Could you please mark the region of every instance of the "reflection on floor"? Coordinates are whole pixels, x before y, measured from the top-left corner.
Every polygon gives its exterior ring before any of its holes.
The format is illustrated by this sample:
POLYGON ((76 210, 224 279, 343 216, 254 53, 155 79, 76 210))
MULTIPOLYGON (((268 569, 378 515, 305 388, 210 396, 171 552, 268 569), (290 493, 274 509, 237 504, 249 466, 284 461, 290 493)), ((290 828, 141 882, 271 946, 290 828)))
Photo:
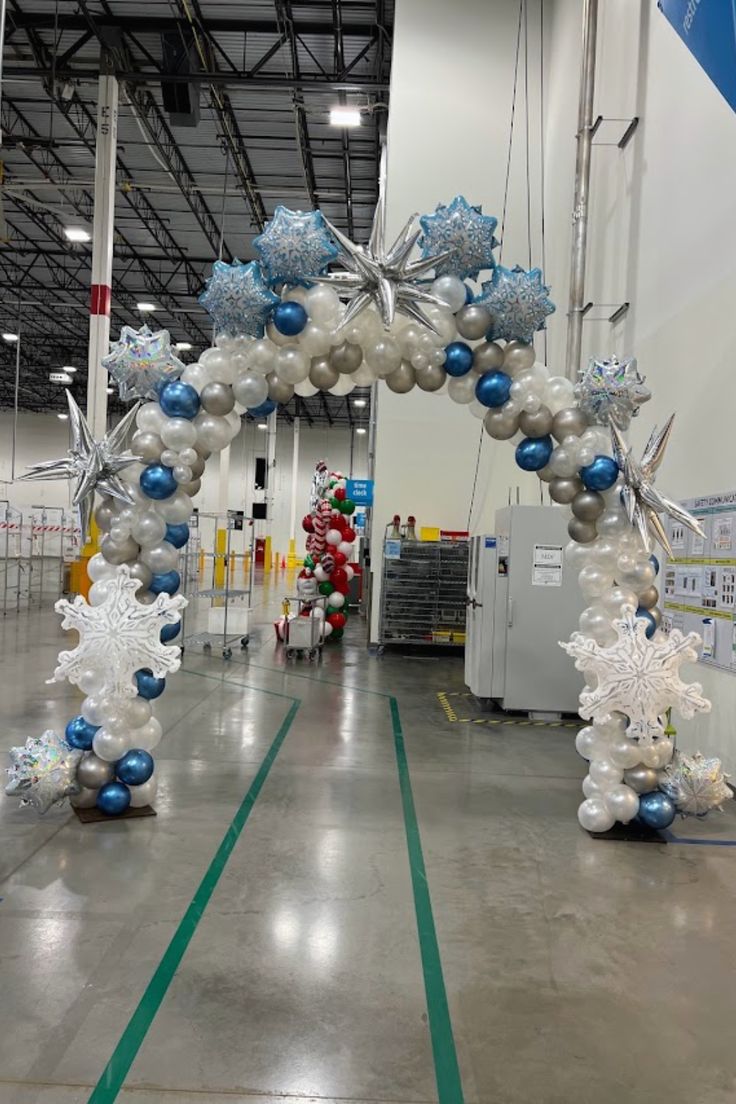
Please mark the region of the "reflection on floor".
MULTIPOLYGON (((463 689, 461 660, 393 655, 369 659, 357 617, 342 647, 327 648, 322 665, 284 661, 270 626, 293 582, 281 572, 259 586, 251 645, 228 661, 192 648, 155 710, 167 731, 157 757, 160 786, 156 818, 81 826, 67 807, 39 819, 9 798, 0 802, 0 1104, 99 1104, 117 1099, 126 1104, 306 1104, 425 1104, 568 1104, 595 1099, 596 1104, 725 1104, 736 1096, 736 1062, 729 1025, 736 1011, 733 849, 716 847, 645 846, 591 841, 574 820, 582 771, 570 730, 474 727, 447 723, 435 694, 463 689), (448 1090, 441 1063, 452 1060, 453 1038, 439 1039, 446 1051, 433 1055, 428 1019, 438 1014, 436 979, 423 977, 390 696, 400 711, 462 1087, 448 1090), (284 738, 216 885, 206 885, 190 942, 170 983, 161 981, 160 962, 279 733, 284 738), (161 987, 141 1038, 125 1031, 152 978, 161 987), (127 1067, 119 1094, 113 1082, 92 1092, 122 1038, 127 1067)), ((52 612, 8 617, 0 627, 3 679, 1 751, 46 727, 62 726, 80 699, 69 686, 45 685, 64 637, 52 612)), ((678 829, 681 835, 736 839, 736 819, 731 809, 721 818, 678 829)))

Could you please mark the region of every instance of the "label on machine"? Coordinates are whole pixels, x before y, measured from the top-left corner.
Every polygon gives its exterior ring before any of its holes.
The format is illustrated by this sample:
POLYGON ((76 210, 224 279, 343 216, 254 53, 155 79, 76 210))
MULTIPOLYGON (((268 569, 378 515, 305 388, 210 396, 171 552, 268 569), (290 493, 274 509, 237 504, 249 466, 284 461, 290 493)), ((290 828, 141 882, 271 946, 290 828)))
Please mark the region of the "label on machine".
POLYGON ((562 586, 563 547, 556 545, 533 545, 532 586, 557 587, 562 586))

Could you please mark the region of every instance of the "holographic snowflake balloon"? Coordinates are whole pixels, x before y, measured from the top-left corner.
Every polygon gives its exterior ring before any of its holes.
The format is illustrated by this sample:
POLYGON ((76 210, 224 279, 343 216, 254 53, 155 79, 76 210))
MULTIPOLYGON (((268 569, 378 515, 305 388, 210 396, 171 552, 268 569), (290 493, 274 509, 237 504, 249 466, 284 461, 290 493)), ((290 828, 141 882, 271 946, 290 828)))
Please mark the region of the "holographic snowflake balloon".
POLYGON ((692 756, 676 751, 671 763, 663 769, 659 777, 659 786, 674 802, 678 810, 683 816, 690 815, 703 816, 714 808, 721 808, 723 802, 733 798, 733 794, 726 781, 727 775, 723 772, 721 760, 715 757, 706 758, 699 752, 692 756))
POLYGON ((236 260, 231 264, 220 261, 214 261, 212 276, 207 280, 206 289, 199 297, 199 301, 212 317, 218 334, 247 334, 262 338, 266 323, 273 309, 281 300, 273 293, 264 280, 260 265, 255 261, 244 263, 236 260))
POLYGON ((548 297, 549 288, 542 283, 542 271, 537 268, 527 271, 519 266, 509 269, 499 265, 494 270, 491 280, 483 282, 481 294, 476 297, 476 302, 489 310, 493 318, 488 340, 517 340, 531 344, 535 332, 545 328, 545 318, 555 311, 555 306, 548 297))
POLYGON ((272 221, 267 223, 263 232, 253 239, 253 246, 260 256, 263 270, 271 284, 285 283, 310 285, 309 275, 322 273, 328 264, 338 256, 339 250, 329 235, 324 218, 319 210, 310 212, 293 211, 282 205, 277 205, 272 221))
POLYGON ((137 398, 157 399, 161 385, 168 380, 179 378, 186 366, 172 351, 169 331, 161 330, 154 333, 145 325, 138 331, 129 326, 123 326, 119 340, 113 343, 110 353, 102 358, 102 364, 118 387, 119 395, 124 402, 137 398))
POLYGON ((569 642, 560 642, 560 646, 576 660, 575 665, 579 671, 596 675, 596 687, 585 687, 580 694, 580 716, 600 722, 604 715, 617 711, 629 717, 627 736, 641 745, 647 745, 664 736, 665 712, 670 707, 676 707, 684 718, 692 718, 697 711, 709 712, 712 704, 704 697, 700 683, 685 684, 678 675, 681 663, 697 661, 701 638, 695 632, 684 635, 678 630, 648 639, 646 635, 647 621, 637 618, 633 606, 626 606, 621 617, 612 623, 617 636, 616 642, 604 647, 582 633, 573 633, 569 642))
POLYGON ((636 358, 628 357, 621 361, 614 355, 607 359, 591 358, 586 368, 582 369, 574 392, 581 410, 591 422, 607 426, 612 419, 621 429, 628 429, 632 417, 639 413, 640 406, 651 398, 651 392, 645 385, 645 377, 638 371, 636 358))
POLYGON ((134 673, 142 668, 148 668, 157 679, 179 669, 182 655, 178 647, 164 645, 160 640, 161 627, 180 620, 180 612, 188 603, 182 595, 172 597, 162 592, 151 605, 143 605, 134 597, 142 582, 131 577, 128 567, 123 564, 109 581, 107 598, 99 605, 91 606, 79 595, 72 601, 63 599, 56 602, 55 611, 63 615, 62 628, 77 630, 80 642, 72 651, 60 651, 53 681, 68 680, 76 685, 84 671, 95 671, 104 682, 100 693, 121 696, 136 696, 137 690, 134 673))
POLYGON ((434 214, 421 216, 419 220, 423 234, 418 243, 422 250, 422 256, 427 257, 443 252, 448 255, 435 265, 436 275, 450 274, 463 278, 476 278, 481 270, 487 270, 496 267, 492 251, 499 244, 493 235, 497 225, 497 218, 483 215, 481 206, 470 205, 463 196, 456 196, 449 205, 438 205, 434 214))
POLYGON ((42 816, 53 804, 60 803, 67 797, 80 791, 76 778, 77 766, 83 755, 83 751, 71 749, 54 731, 47 730, 39 737, 29 737, 24 746, 11 747, 9 754, 12 766, 6 771, 10 779, 4 791, 8 796, 18 795, 21 799, 21 806, 32 805, 42 816))

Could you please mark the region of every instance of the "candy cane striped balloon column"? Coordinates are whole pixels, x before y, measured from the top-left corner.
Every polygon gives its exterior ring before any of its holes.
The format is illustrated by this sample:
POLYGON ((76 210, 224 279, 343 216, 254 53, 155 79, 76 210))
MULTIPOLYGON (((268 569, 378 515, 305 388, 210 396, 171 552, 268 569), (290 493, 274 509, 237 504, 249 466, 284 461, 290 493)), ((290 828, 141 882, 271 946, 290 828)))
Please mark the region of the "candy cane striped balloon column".
MULTIPOLYGON (((355 533, 348 521, 356 506, 347 498, 345 477, 339 472, 328 472, 325 462, 320 462, 315 469, 310 497, 311 512, 304 517, 302 525, 307 535, 307 554, 298 580, 316 580, 320 594, 327 598, 327 611, 325 629, 326 636, 334 641, 342 637, 348 615, 347 595, 354 572, 349 562, 354 552, 355 533)), ((313 613, 319 617, 322 611, 315 606, 313 613)), ((306 594, 308 587, 306 581, 300 585, 306 594)))

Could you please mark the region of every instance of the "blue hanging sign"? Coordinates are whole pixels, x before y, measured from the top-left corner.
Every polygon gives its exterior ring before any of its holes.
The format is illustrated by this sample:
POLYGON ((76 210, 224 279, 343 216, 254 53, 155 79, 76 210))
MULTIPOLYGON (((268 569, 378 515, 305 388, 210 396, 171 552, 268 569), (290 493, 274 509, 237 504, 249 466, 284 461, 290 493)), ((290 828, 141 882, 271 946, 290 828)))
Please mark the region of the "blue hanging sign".
POLYGON ((731 0, 659 0, 658 6, 690 51, 732 108, 736 111, 736 18, 731 0))
POLYGON ((374 480, 356 480, 348 479, 346 482, 346 496, 357 505, 366 506, 373 506, 373 500, 374 480))

